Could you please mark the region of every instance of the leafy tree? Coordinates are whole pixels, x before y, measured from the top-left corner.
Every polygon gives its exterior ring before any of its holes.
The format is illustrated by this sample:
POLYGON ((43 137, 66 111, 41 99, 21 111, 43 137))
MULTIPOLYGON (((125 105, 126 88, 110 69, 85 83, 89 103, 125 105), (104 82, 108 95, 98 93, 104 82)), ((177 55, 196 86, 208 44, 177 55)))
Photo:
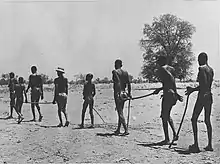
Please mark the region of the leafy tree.
POLYGON ((154 17, 152 25, 145 24, 143 31, 143 37, 140 41, 140 48, 144 51, 143 55, 144 61, 141 73, 143 77, 151 81, 158 81, 155 74, 157 67, 155 61, 156 61, 156 57, 162 55, 166 56, 168 60, 168 64, 174 67, 175 69, 176 78, 181 80, 191 76, 192 74, 191 66, 195 58, 192 52, 192 45, 191 40, 192 36, 196 29, 192 24, 187 21, 181 19, 174 15, 169 14, 165 14, 158 17, 158 18, 154 17))

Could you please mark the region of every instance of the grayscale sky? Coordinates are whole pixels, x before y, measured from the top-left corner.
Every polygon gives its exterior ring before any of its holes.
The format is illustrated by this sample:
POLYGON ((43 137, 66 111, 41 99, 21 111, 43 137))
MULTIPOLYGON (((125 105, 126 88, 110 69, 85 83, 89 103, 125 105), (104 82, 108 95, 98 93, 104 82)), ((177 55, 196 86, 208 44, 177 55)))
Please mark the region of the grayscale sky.
MULTIPOLYGON (((168 13, 174 14, 181 18, 190 22, 196 26, 197 30, 192 39, 193 47, 193 51, 197 57, 199 52, 206 51, 209 56, 209 63, 215 70, 215 78, 220 79, 220 70, 218 65, 220 62, 219 43, 218 39, 220 30, 220 1, 210 0, 96 0, 92 2, 31 2, 25 3, 26 0, 22 2, 3 0, 0 3, 0 53, 1 57, 0 64, 0 73, 6 73, 12 71, 26 79, 30 73, 30 65, 37 65, 40 73, 46 73, 52 77, 56 77, 55 68, 58 66, 65 68, 67 77, 71 80, 74 74, 92 72, 95 77, 111 77, 111 72, 115 59, 119 58, 123 60, 124 68, 135 77, 139 75, 143 61, 142 52, 138 44, 142 36, 142 30, 145 23, 151 23, 153 17, 168 13)), ((197 73, 197 63, 194 64, 195 76, 197 73)))

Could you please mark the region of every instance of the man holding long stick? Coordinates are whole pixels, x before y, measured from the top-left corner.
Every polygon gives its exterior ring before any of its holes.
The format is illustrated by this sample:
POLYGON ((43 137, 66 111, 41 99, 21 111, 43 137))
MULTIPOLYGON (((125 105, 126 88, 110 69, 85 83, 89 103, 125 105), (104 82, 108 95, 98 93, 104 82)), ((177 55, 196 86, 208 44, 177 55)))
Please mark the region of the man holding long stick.
POLYGON ((159 56, 157 60, 157 63, 160 67, 157 73, 159 79, 162 83, 162 87, 155 90, 154 93, 154 94, 158 94, 162 89, 163 91, 162 106, 161 115, 163 127, 165 138, 161 143, 161 145, 165 145, 170 144, 169 136, 168 131, 168 122, 173 132, 173 140, 178 140, 178 138, 176 135, 176 134, 173 121, 170 115, 172 107, 176 104, 177 100, 182 101, 183 101, 182 97, 177 93, 175 80, 174 75, 174 68, 168 65, 167 64, 167 58, 164 56, 159 56))
POLYGON ((113 86, 114 92, 114 96, 116 107, 116 108, 118 115, 118 126, 116 132, 115 130, 115 134, 120 134, 120 130, 121 124, 123 125, 125 132, 124 131, 123 135, 128 135, 128 127, 126 126, 125 119, 123 114, 123 110, 126 97, 131 97, 131 86, 128 74, 128 72, 122 69, 122 61, 118 59, 118 60, 115 61, 115 70, 112 71, 112 79, 114 84, 113 86), (126 86, 128 87, 128 93, 125 92, 126 86))
POLYGON ((193 132, 194 136, 194 144, 189 146, 189 151, 193 152, 195 153, 200 151, 199 148, 198 143, 197 124, 198 118, 201 113, 201 112, 204 107, 205 113, 205 123, 207 128, 208 138, 208 143, 207 147, 203 148, 207 151, 213 151, 212 144, 212 127, 210 119, 211 112, 213 100, 211 91, 211 87, 213 80, 214 74, 213 70, 207 63, 208 57, 206 53, 203 52, 199 54, 198 58, 199 68, 199 72, 197 78, 198 83, 199 81, 199 86, 195 88, 189 87, 188 88, 186 92, 186 95, 190 95, 193 91, 198 91, 198 95, 194 108, 191 121, 192 121, 193 132))

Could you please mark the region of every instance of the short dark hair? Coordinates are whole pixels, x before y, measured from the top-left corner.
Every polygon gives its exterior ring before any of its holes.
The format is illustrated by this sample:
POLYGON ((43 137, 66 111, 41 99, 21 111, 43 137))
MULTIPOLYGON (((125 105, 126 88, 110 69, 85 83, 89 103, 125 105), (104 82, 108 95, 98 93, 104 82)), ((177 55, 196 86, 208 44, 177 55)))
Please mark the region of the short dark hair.
POLYGON ((36 66, 32 66, 31 69, 32 70, 36 70, 37 72, 37 67, 36 66))
POLYGON ((204 52, 203 52, 199 54, 198 58, 204 61, 207 61, 208 59, 208 57, 206 53, 204 52))
POLYGON ((15 76, 14 72, 10 72, 9 75, 10 77, 14 77, 15 76))
POLYGON ((93 74, 89 73, 86 75, 86 80, 89 80, 93 78, 93 74))
POLYGON ((19 77, 19 80, 18 78, 19 83, 24 83, 24 78, 23 77, 19 77))
POLYGON ((115 61, 116 66, 117 65, 123 66, 122 65, 122 60, 118 59, 115 61))

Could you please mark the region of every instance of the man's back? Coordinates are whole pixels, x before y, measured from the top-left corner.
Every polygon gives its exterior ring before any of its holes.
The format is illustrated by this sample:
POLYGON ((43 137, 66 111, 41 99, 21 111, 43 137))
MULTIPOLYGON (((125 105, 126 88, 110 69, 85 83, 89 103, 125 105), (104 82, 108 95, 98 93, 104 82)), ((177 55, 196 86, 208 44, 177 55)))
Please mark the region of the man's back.
POLYGON ((63 77, 61 77, 63 78, 59 77, 54 80, 54 84, 57 85, 58 93, 68 93, 68 82, 67 78, 63 77))
POLYGON ((128 72, 120 68, 120 69, 113 70, 113 75, 112 79, 114 83, 114 90, 117 91, 118 89, 116 86, 119 82, 121 89, 122 90, 124 91, 126 87, 126 83, 127 84, 129 83, 129 79, 128 72))
POLYGON ((211 91, 211 86, 213 81, 214 73, 213 69, 209 66, 208 65, 204 65, 199 67, 199 71, 198 75, 197 80, 199 83, 200 89, 199 93, 205 94, 206 93, 210 93, 211 91))
POLYGON ((174 68, 168 65, 165 65, 161 67, 158 72, 158 75, 163 85, 163 89, 165 92, 169 90, 170 89, 174 89, 172 90, 176 91, 176 87, 174 75, 174 70, 175 72, 174 68))

